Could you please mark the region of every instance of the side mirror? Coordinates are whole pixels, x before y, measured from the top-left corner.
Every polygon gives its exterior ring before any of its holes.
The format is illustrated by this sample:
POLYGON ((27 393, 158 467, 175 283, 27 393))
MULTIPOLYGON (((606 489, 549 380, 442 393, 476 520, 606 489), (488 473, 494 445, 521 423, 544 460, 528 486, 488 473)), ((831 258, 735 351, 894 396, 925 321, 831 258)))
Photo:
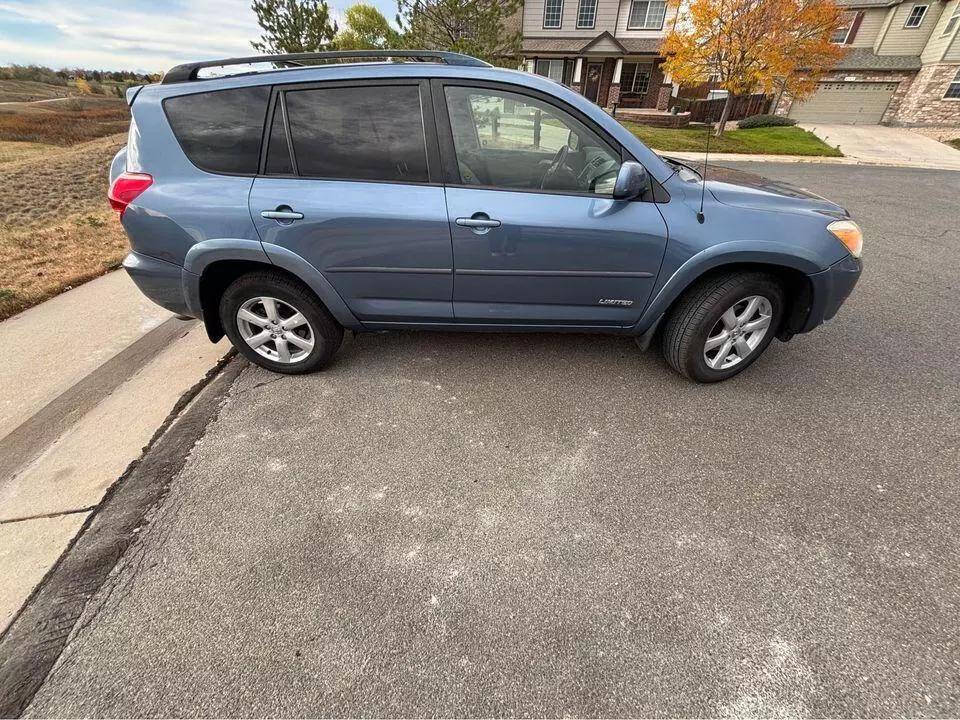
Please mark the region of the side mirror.
POLYGON ((650 183, 648 174, 644 167, 636 162, 629 161, 623 163, 619 170, 612 195, 614 200, 627 201, 641 196, 649 189, 650 183))

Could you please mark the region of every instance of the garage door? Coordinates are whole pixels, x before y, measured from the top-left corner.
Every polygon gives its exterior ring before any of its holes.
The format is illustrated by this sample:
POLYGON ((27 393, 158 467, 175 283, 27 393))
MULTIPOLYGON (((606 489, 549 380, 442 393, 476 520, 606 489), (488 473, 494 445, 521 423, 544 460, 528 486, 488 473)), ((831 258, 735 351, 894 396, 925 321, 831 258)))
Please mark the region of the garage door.
POLYGON ((818 84, 817 91, 804 101, 793 103, 788 116, 801 121, 812 122, 862 124, 878 124, 898 84, 894 82, 823 82, 818 84))

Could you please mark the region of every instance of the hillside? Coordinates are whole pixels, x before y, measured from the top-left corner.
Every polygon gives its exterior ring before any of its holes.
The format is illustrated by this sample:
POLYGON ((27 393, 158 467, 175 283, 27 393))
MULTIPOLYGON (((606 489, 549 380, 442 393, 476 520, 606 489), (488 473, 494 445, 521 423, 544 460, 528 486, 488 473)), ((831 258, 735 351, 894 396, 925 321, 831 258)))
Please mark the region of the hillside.
POLYGON ((42 145, 18 150, 18 146, 27 144, 0 141, 0 159, 7 151, 8 160, 0 163, 0 320, 118 266, 127 250, 127 238, 106 200, 108 168, 113 156, 126 140, 125 133, 116 134, 64 148, 42 145))
POLYGON ((65 85, 57 85, 29 80, 2 79, 0 83, 0 103, 9 102, 28 102, 53 98, 60 98, 78 94, 77 88, 65 85))
MULTIPOLYGON (((114 97, 88 95, 28 102, 12 102, 0 103, 0 141, 20 141, 65 146, 125 131, 129 122, 129 110, 124 100, 114 97)), ((0 95, 4 94, 4 88, 19 81, 0 80, 0 95)))

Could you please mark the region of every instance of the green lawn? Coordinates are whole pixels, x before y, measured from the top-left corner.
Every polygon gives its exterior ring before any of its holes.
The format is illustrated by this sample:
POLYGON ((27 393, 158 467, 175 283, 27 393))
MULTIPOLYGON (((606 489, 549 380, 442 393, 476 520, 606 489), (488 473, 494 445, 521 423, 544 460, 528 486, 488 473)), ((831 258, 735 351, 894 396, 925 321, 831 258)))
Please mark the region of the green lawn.
MULTIPOLYGON (((843 154, 837 149, 829 146, 808 131, 795 127, 769 127, 741 130, 726 130, 721 138, 710 137, 710 152, 727 153, 771 154, 839 157, 843 154)), ((652 127, 624 121, 625 126, 648 146, 659 151, 704 151, 707 133, 706 127, 672 129, 652 127)))

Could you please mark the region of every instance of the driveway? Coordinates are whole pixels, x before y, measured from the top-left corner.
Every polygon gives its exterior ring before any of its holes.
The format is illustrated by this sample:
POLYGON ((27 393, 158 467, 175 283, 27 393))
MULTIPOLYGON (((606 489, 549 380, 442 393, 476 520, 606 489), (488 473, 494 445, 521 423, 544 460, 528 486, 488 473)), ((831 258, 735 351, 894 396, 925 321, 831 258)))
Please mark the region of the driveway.
POLYGON ((960 170, 960 151, 936 140, 906 129, 876 125, 819 124, 804 123, 799 126, 812 132, 829 145, 840 148, 844 155, 868 163, 900 165, 926 168, 960 170))
POLYGON ((26 716, 791 716, 957 716, 960 712, 960 421, 960 313, 956 301, 960 243, 954 215, 960 174, 872 167, 762 164, 755 170, 809 187, 848 205, 866 228, 866 269, 862 282, 835 321, 817 332, 773 347, 747 373, 725 384, 698 387, 680 379, 653 353, 640 355, 630 339, 576 335, 376 334, 355 337, 327 372, 287 378, 247 366, 230 389, 218 414, 171 481, 168 492, 84 614, 26 716))

